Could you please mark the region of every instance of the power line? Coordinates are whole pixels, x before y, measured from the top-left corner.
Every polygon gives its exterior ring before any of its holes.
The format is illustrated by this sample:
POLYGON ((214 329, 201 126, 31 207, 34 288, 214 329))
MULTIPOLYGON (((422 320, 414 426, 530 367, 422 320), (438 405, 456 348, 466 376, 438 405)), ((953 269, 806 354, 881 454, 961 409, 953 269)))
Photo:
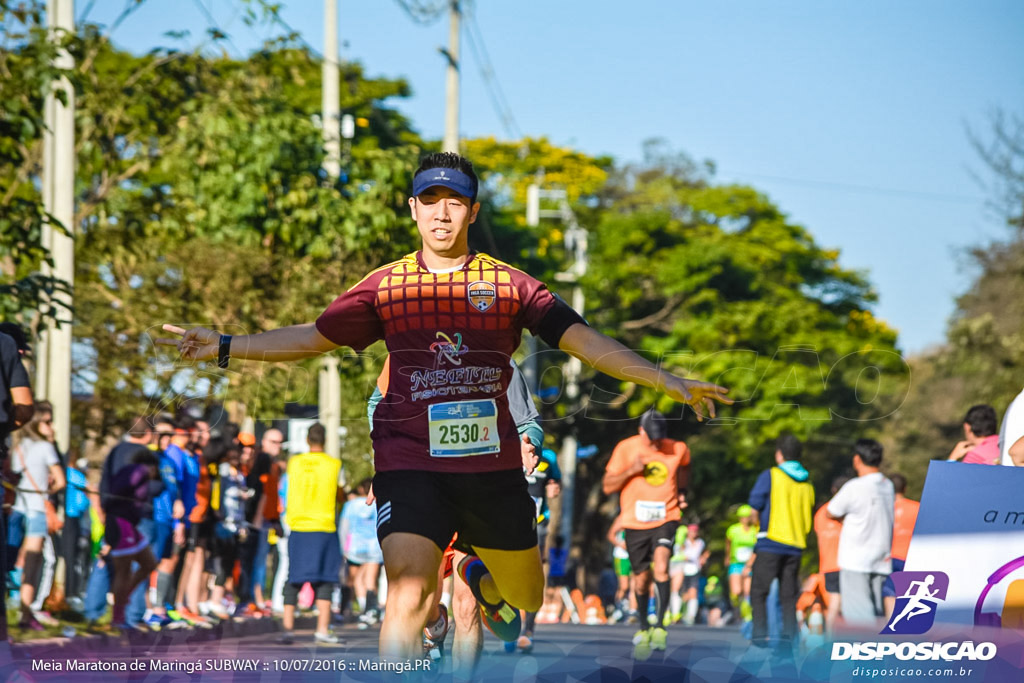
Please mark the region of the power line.
POLYGON ((446 11, 448 6, 448 2, 444 0, 437 2, 432 5, 426 6, 418 0, 395 0, 398 4, 411 19, 415 22, 422 25, 429 25, 434 23, 442 17, 446 11))
POLYGON ((522 133, 513 115, 510 107, 497 78, 478 24, 475 17, 475 12, 467 12, 467 36, 470 47, 474 54, 492 104, 507 134, 512 139, 522 138, 522 133))
MULTIPOLYGON (((734 171, 730 174, 735 176, 752 178, 799 186, 869 194, 876 194, 911 197, 955 203, 974 204, 985 201, 983 198, 964 195, 879 187, 827 181, 794 178, 739 171, 734 171)), ((719 168, 719 176, 723 169, 719 168)))
POLYGON ((214 39, 224 38, 239 57, 244 57, 244 53, 235 45, 230 36, 224 29, 221 29, 217 21, 203 3, 202 0, 194 0, 195 5, 198 7, 210 25, 216 32, 210 35, 214 39))
POLYGON ((292 28, 280 15, 278 7, 270 6, 270 12, 274 22, 289 32, 289 36, 296 38, 307 50, 313 56, 318 59, 323 60, 324 56, 307 42, 301 33, 292 28))

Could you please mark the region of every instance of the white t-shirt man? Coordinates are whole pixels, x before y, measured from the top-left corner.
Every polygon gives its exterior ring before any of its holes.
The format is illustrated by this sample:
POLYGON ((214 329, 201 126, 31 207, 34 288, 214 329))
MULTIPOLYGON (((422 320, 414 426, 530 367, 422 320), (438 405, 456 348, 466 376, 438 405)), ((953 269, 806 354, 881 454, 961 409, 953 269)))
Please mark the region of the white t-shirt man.
POLYGON ((45 514, 45 503, 49 486, 49 472, 51 467, 60 463, 56 450, 51 443, 24 438, 12 451, 10 458, 12 471, 23 475, 18 487, 19 489, 13 509, 24 514, 35 513, 45 514))
POLYGON ((1015 466, 1008 451, 1024 434, 1024 390, 1022 390, 1011 403, 1007 409, 1002 422, 999 439, 999 444, 1001 456, 1000 464, 1008 466, 1015 466))
POLYGON ((894 517, 894 488, 892 482, 879 471, 849 480, 828 503, 828 511, 831 515, 843 518, 838 550, 838 566, 843 570, 887 575, 891 573, 891 553, 894 517))

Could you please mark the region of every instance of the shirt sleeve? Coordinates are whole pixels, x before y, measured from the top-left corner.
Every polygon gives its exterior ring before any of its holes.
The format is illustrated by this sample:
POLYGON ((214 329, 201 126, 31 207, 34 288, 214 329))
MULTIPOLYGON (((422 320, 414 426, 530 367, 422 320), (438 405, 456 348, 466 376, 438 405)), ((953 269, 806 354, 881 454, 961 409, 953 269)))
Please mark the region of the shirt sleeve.
POLYGON ((830 515, 837 517, 842 517, 851 512, 850 497, 850 490, 849 482, 840 489, 827 505, 827 510, 830 515))
POLYGON ((54 446, 48 442, 44 442, 39 446, 43 451, 47 468, 61 464, 58 454, 54 446))
POLYGON ((765 470, 758 478, 750 493, 748 504, 756 510, 762 513, 766 506, 770 494, 771 484, 771 477, 770 470, 765 470))
POLYGON ((679 462, 679 467, 685 467, 691 464, 691 454, 686 442, 677 442, 676 447, 677 451, 681 451, 679 462))
POLYGON ((28 375, 21 360, 16 343, 10 336, 0 333, 0 363, 2 363, 3 376, 6 381, 8 388, 23 387, 30 386, 28 375))
POLYGON ((618 474, 622 472, 627 468, 626 457, 626 451, 621 442, 615 448, 606 466, 606 472, 612 474, 618 474))
POLYGON ((530 393, 525 379, 518 367, 513 362, 512 367, 513 371, 507 392, 510 412, 517 427, 526 423, 538 421, 540 417, 530 393))
POLYGON ((541 338, 552 348, 558 348, 561 337, 569 327, 577 323, 587 324, 582 316, 578 313, 562 299, 550 291, 545 284, 523 273, 518 273, 517 285, 522 303, 521 324, 533 334, 541 338))
POLYGON ((332 342, 340 346, 348 346, 357 351, 361 351, 374 342, 384 337, 383 326, 376 310, 377 288, 380 276, 374 274, 366 278, 335 299, 319 317, 315 324, 319 333, 332 342))

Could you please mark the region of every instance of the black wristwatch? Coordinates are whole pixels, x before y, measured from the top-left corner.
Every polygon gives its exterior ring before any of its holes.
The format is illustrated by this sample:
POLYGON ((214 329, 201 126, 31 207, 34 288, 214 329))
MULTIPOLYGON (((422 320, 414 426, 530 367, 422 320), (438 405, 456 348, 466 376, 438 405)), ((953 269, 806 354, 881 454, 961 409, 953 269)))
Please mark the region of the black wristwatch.
POLYGON ((219 340, 218 361, 218 367, 223 369, 227 368, 230 358, 230 349, 232 337, 231 335, 221 335, 219 340))

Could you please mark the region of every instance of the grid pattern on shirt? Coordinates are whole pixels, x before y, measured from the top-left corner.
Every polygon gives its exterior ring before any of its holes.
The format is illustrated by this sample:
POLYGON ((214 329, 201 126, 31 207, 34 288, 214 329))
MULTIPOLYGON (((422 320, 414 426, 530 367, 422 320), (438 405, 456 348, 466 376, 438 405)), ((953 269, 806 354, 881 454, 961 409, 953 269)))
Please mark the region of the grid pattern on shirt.
POLYGON ((387 335, 419 330, 435 330, 454 329, 496 331, 510 329, 521 308, 520 294, 513 281, 511 268, 499 261, 479 254, 463 269, 449 273, 431 273, 421 268, 413 254, 395 264, 389 273, 382 277, 378 285, 376 307, 387 335), (495 295, 494 303, 483 312, 471 304, 468 294, 469 287, 480 282, 491 283, 495 295))

